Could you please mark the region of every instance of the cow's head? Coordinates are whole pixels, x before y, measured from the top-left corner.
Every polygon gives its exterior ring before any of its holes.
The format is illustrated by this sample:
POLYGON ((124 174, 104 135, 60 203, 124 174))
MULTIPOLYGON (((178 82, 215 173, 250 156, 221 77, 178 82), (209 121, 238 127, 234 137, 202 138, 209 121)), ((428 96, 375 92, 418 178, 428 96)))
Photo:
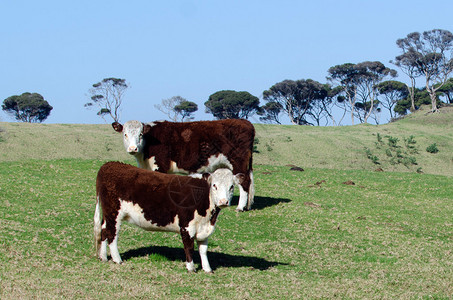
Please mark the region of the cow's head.
POLYGON ((216 206, 220 208, 225 207, 230 205, 233 196, 234 190, 234 183, 238 184, 241 183, 245 176, 241 173, 234 175, 230 169, 225 168, 221 168, 210 174, 208 173, 203 174, 203 178, 207 180, 210 185, 210 197, 214 202, 216 206))
POLYGON ((149 127, 138 121, 132 120, 128 121, 122 125, 117 122, 112 123, 113 129, 118 132, 123 133, 123 140, 126 151, 132 155, 135 155, 139 153, 142 153, 145 145, 143 137, 149 127))

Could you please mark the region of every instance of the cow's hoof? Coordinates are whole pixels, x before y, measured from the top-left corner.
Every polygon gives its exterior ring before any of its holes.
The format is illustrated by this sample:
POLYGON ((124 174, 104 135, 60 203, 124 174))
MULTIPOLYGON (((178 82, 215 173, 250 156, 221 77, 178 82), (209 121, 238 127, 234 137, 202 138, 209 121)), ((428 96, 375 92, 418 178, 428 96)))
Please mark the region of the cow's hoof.
POLYGON ((193 262, 193 261, 191 262, 186 262, 186 269, 187 269, 189 273, 194 273, 196 272, 196 268, 193 262))

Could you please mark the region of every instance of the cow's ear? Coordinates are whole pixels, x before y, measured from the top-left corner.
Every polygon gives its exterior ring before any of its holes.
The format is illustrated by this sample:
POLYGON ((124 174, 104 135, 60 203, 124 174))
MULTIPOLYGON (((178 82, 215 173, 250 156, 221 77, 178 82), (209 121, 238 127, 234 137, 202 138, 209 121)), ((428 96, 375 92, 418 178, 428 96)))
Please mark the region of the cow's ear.
POLYGON ((239 174, 234 175, 234 180, 236 184, 242 184, 245 179, 246 175, 245 177, 245 174, 241 173, 237 173, 239 174))
POLYGON ((150 132, 152 126, 148 124, 143 124, 143 133, 144 135, 150 132))
POLYGON ((202 176, 202 178, 208 182, 210 185, 212 181, 212 177, 210 173, 203 173, 202 176))
POLYGON ((118 122, 113 122, 112 125, 113 129, 118 132, 121 133, 123 130, 123 126, 118 122))

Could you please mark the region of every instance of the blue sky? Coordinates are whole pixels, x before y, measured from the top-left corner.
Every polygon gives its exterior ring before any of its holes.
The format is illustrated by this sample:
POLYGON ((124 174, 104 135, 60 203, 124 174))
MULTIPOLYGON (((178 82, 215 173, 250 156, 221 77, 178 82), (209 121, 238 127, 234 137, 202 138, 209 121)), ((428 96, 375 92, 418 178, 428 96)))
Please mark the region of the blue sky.
MULTIPOLYGON (((395 41, 414 31, 420 32, 437 28, 453 31, 453 1, 419 1, 415 0, 393 1, 338 0, 296 1, 283 0, 275 1, 193 1, 189 0, 161 1, 51 1, 47 0, 35 1, 5 0, 0 2, 0 100, 25 92, 39 92, 54 108, 46 123, 105 123, 94 111, 84 108, 91 85, 107 77, 125 78, 131 87, 125 94, 121 122, 133 119, 149 121, 167 118, 153 106, 164 99, 179 95, 198 104, 199 108, 196 119, 212 119, 211 115, 204 113, 204 103, 213 92, 228 89, 249 92, 261 99, 263 91, 285 79, 313 79, 325 83, 328 67, 349 62, 380 61, 389 66, 389 61, 399 54, 395 41)), ((1 110, 0 121, 15 121, 1 110)), ((397 80, 408 81, 400 71, 397 80)))

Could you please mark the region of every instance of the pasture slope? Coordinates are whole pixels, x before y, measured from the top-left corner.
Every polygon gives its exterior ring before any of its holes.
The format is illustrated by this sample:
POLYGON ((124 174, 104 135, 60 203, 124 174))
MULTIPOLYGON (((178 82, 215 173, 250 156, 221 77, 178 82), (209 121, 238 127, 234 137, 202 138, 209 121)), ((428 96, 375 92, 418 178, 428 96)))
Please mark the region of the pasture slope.
MULTIPOLYGON (((364 125, 329 127, 321 127, 255 124, 258 153, 254 153, 254 164, 280 166, 291 164, 298 165, 304 168, 320 168, 348 170, 374 170, 380 167, 385 171, 413 172, 420 168, 426 174, 453 175, 453 147, 453 106, 442 108, 439 114, 430 114, 426 108, 397 122, 381 125, 364 125), (413 135, 418 153, 411 155, 416 158, 417 165, 391 164, 385 152, 388 137, 398 138, 398 147, 405 151, 404 140, 413 135), (366 156, 365 147, 380 158, 380 164, 375 164, 366 156), (425 151, 426 147, 436 142, 440 151, 434 155, 425 151), (377 149, 377 133, 382 137, 384 145, 377 149)), ((125 153, 120 134, 116 133, 109 124, 96 125, 78 124, 46 124, 0 123, 0 128, 5 131, 0 136, 4 140, 0 144, 0 161, 19 161, 23 159, 43 159, 47 160, 64 159, 129 160, 133 163, 131 157, 125 153)))
POLYGON ((449 107, 434 115, 422 110, 398 122, 379 126, 363 125, 339 127, 316 127, 282 126, 256 124, 258 143, 254 160, 256 195, 254 210, 243 213, 234 212, 234 206, 221 210, 216 231, 210 239, 208 256, 215 274, 205 274, 200 268, 199 255, 195 253, 195 262, 200 270, 195 274, 188 274, 183 263, 184 253, 179 235, 170 233, 152 233, 124 224, 120 233, 119 250, 125 262, 121 265, 100 262, 94 256, 92 227, 95 198, 95 176, 100 166, 110 159, 135 164, 123 149, 121 137, 108 125, 0 123, 0 233, 0 299, 104 298, 189 299, 270 299, 325 298, 386 299, 449 299, 453 296, 453 108, 449 107), (395 159, 407 155, 416 159, 416 164, 395 163, 388 154, 388 137, 398 138, 399 144, 390 152, 395 159), (403 142, 413 135, 416 151, 406 147, 403 142), (440 152, 434 154, 426 152, 425 148, 435 142, 440 152), (305 171, 290 171, 290 164, 302 167, 305 171), (372 162, 369 153, 379 158, 379 165, 372 162), (375 172, 379 167, 385 172, 375 172))

